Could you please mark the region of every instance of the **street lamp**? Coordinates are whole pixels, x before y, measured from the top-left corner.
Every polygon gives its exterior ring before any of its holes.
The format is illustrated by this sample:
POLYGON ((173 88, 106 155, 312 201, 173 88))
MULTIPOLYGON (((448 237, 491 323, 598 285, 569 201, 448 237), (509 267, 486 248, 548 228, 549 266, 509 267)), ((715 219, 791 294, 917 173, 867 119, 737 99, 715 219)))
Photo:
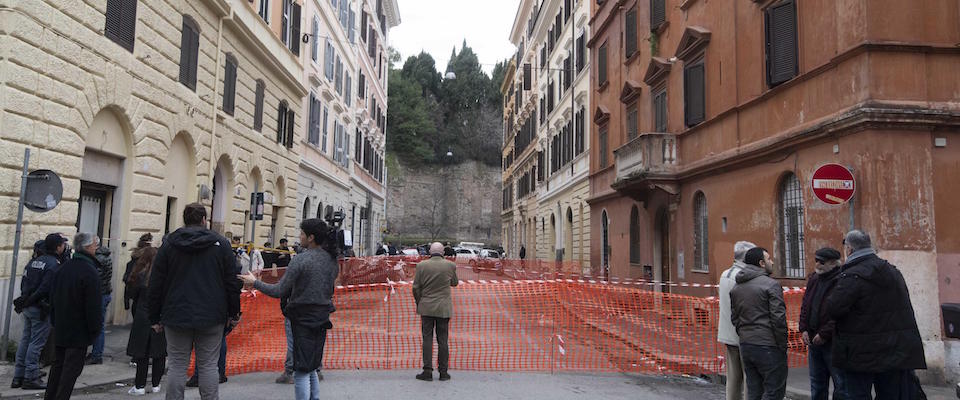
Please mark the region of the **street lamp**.
POLYGON ((453 71, 449 71, 444 75, 444 79, 447 80, 454 80, 456 79, 456 75, 453 71))

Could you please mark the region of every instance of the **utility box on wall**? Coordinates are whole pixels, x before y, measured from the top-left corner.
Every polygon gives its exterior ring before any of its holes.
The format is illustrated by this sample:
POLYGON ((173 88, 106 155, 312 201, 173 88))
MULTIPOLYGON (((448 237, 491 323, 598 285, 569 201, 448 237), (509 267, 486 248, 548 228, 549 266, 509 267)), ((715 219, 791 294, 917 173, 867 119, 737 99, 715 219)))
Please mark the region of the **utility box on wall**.
POLYGON ((956 303, 945 303, 941 305, 945 336, 951 338, 960 338, 960 304, 956 303))

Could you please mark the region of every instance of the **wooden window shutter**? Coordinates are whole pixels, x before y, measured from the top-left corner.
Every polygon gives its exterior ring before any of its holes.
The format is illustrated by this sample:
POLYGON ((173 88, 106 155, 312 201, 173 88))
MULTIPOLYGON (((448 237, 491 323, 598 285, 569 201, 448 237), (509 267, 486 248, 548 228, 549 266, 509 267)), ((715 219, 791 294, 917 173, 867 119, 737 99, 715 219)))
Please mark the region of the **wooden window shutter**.
POLYGON ((300 51, 301 15, 301 6, 297 3, 293 1, 292 6, 291 19, 290 23, 291 29, 290 41, 289 45, 291 50, 295 56, 299 56, 300 51))
POLYGON ((766 31, 766 46, 767 78, 769 86, 775 86, 791 79, 798 74, 798 50, 796 5, 793 0, 788 0, 767 8, 765 13, 766 31))
POLYGON ((650 27, 651 31, 655 31, 659 29, 662 24, 666 22, 666 11, 665 0, 650 0, 650 27))
POLYGON ((199 36, 199 32, 194 23, 187 15, 183 16, 181 43, 180 50, 181 50, 179 72, 179 82, 192 90, 196 90, 197 71, 199 36))
POLYGON ((607 82, 607 59, 606 61, 607 53, 607 46, 605 42, 599 49, 598 56, 598 85, 602 85, 607 82))
POLYGON ((361 13, 360 33, 361 38, 365 43, 367 40, 368 14, 365 11, 361 13))
POLYGON ((355 29, 356 21, 356 15, 353 9, 349 9, 349 39, 351 43, 355 43, 356 33, 356 27, 355 29))
POLYGON ((527 91, 531 90, 532 74, 532 65, 529 63, 525 63, 523 66, 523 90, 527 90, 527 91))
POLYGON ((699 124, 705 120, 705 98, 704 65, 702 61, 684 69, 684 91, 685 113, 685 122, 688 127, 699 124))
POLYGON ((654 99, 654 128, 656 132, 666 132, 666 121, 667 117, 666 106, 666 90, 657 93, 654 99))
POLYGON ((637 8, 633 6, 625 15, 625 58, 630 58, 637 50, 637 42, 638 38, 637 27, 637 8))
POLYGON ((287 119, 286 125, 285 144, 286 148, 292 148, 294 140, 295 114, 294 110, 288 110, 286 115, 287 119))
POLYGON ((237 72, 237 68, 236 61, 233 57, 228 55, 226 61, 224 78, 223 101, 222 107, 224 112, 230 115, 234 115, 237 72))
POLYGON ((137 18, 136 12, 138 0, 107 0, 106 18, 104 32, 105 36, 129 51, 133 53, 135 38, 135 30, 137 18))
POLYGON ((287 107, 285 102, 281 102, 278 106, 277 129, 277 143, 282 143, 285 130, 286 114, 287 107))
POLYGON ((634 105, 629 106, 627 121, 627 139, 628 141, 632 140, 638 136, 638 111, 635 103, 634 105))
POLYGON ((264 100, 265 90, 264 83, 258 80, 256 85, 255 100, 254 123, 254 129, 258 132, 262 131, 263 122, 264 100))

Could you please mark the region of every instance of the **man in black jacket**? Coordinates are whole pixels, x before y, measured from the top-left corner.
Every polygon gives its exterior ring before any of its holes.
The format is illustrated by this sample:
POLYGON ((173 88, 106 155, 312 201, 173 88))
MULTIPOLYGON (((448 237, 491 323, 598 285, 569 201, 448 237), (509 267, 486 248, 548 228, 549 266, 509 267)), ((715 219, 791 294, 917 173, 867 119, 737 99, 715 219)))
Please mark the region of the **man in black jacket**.
POLYGON ((832 352, 833 364, 842 371, 843 390, 846 399, 871 399, 871 387, 876 393, 877 399, 898 399, 901 393, 909 392, 914 384, 914 369, 926 369, 924 351, 909 293, 904 278, 897 268, 877 256, 868 234, 854 229, 845 236, 844 245, 847 258, 834 289, 825 304, 836 324, 832 352))
POLYGON ((838 250, 831 248, 821 248, 815 252, 815 259, 816 263, 815 272, 809 276, 804 294, 800 313, 799 328, 804 343, 808 346, 809 372, 812 400, 827 400, 829 395, 829 381, 833 380, 835 389, 840 387, 842 379, 839 370, 832 366, 831 351, 830 347, 835 324, 823 302, 833 290, 840 272, 841 254, 838 250))
POLYGON ((769 254, 764 248, 756 247, 747 251, 744 257, 745 267, 736 275, 736 284, 730 293, 731 311, 731 319, 740 340, 740 353, 747 386, 747 399, 752 400, 775 400, 784 399, 788 372, 787 363, 787 336, 786 309, 781 285, 769 276, 772 272, 773 263, 769 254))
POLYGON ((154 330, 165 330, 170 372, 166 400, 183 399, 191 348, 195 349, 201 399, 218 399, 218 361, 225 324, 236 325, 239 321, 240 308, 239 297, 241 284, 235 277, 239 268, 228 239, 206 228, 206 210, 200 203, 193 203, 186 206, 183 213, 184 227, 170 234, 161 247, 155 259, 150 279, 148 299, 149 317, 154 330))
POLYGON ((51 322, 53 326, 56 349, 55 360, 51 369, 44 399, 49 400, 69 399, 77 379, 82 372, 87 347, 93 343, 102 326, 102 299, 95 252, 101 240, 95 235, 90 233, 78 233, 74 238, 74 246, 77 250, 72 259, 61 266, 55 276, 50 290, 51 322))
POLYGON ((35 250, 38 254, 28 264, 21 282, 21 296, 14 300, 15 312, 24 314, 24 326, 20 344, 17 349, 12 388, 22 387, 27 390, 42 390, 46 388, 40 376, 39 359, 48 338, 50 326, 47 316, 49 310, 48 293, 59 266, 58 256, 65 250, 67 239, 55 232, 35 244, 35 250))
MULTIPOLYGON (((102 245, 96 249, 95 257, 98 262, 97 263, 101 289, 102 297, 103 320, 106 321, 106 314, 108 306, 112 299, 112 288, 113 262, 110 248, 102 245)), ((86 359, 86 364, 102 364, 105 337, 104 332, 104 327, 101 327, 100 332, 94 342, 90 353, 86 359)))

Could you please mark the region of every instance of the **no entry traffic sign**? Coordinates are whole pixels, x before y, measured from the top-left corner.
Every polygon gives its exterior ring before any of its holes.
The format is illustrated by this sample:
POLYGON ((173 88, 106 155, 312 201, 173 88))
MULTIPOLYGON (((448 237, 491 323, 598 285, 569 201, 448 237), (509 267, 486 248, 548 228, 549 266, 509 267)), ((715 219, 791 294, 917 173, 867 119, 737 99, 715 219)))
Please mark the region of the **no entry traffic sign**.
POLYGON ((850 200, 854 194, 856 186, 854 177, 850 171, 842 165, 830 163, 819 167, 815 172, 812 179, 812 186, 814 193, 818 199, 828 204, 835 205, 843 204, 850 200))

